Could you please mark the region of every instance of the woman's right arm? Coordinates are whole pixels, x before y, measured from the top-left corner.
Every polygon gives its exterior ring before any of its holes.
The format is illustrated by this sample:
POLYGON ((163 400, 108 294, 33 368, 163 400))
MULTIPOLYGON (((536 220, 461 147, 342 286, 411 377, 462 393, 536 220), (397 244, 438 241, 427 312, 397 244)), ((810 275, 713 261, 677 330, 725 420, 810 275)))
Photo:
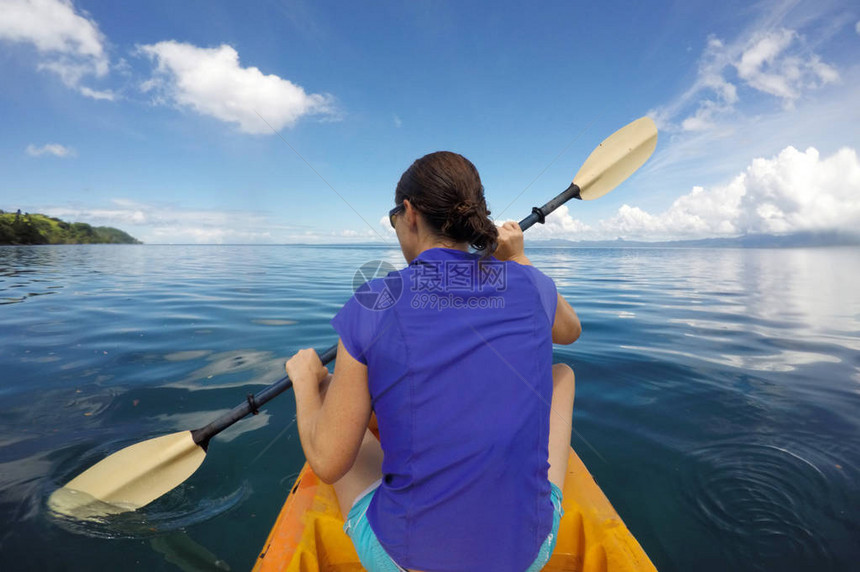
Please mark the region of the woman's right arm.
MULTIPOLYGON (((552 343, 566 345, 575 342, 579 337, 582 330, 580 321, 575 311, 560 293, 558 296, 552 331, 552 343)), ((500 260, 510 260, 525 265, 532 265, 530 261, 524 254, 523 232, 520 228, 518 222, 508 221, 498 228, 499 236, 497 248, 493 255, 500 260)))
POLYGON ((558 293, 558 301, 552 331, 552 343, 565 345, 573 343, 580 337, 582 330, 580 321, 575 311, 565 299, 558 293))
POLYGON ((332 483, 340 479, 352 466, 356 458, 372 412, 372 407, 368 386, 367 367, 350 355, 339 338, 335 370, 323 400, 320 394, 320 383, 328 373, 314 349, 302 349, 287 361, 286 370, 292 380, 296 402, 296 413, 299 436, 307 461, 320 479, 327 483, 332 483))

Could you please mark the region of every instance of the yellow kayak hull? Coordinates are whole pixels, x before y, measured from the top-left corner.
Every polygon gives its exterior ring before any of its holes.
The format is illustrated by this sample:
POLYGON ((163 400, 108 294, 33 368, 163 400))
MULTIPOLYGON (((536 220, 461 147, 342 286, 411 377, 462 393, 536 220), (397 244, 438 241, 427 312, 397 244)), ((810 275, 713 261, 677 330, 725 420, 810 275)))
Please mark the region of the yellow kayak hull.
MULTIPOLYGON (((343 520, 333 488, 320 481, 306 463, 293 487, 257 560, 254 570, 262 572, 283 571, 291 572, 350 571, 363 570, 350 540, 343 531, 343 520)), ((563 495, 564 516, 561 522, 556 548, 544 571, 593 572, 655 571, 655 567, 613 508, 576 453, 571 447, 563 495)))

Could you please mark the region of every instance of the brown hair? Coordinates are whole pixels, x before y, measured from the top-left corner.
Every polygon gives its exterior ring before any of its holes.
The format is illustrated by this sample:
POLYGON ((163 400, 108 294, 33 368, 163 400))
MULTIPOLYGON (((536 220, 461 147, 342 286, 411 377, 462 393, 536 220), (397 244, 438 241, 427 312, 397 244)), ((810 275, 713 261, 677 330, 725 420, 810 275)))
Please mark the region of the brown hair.
POLYGON ((483 252, 485 256, 492 253, 497 245, 498 231, 495 225, 489 218, 490 212, 486 204, 483 187, 478 171, 470 161, 461 155, 444 150, 426 155, 416 160, 402 175, 395 192, 395 203, 400 204, 407 198, 423 216, 428 224, 442 237, 458 242, 466 241, 475 249, 483 252))

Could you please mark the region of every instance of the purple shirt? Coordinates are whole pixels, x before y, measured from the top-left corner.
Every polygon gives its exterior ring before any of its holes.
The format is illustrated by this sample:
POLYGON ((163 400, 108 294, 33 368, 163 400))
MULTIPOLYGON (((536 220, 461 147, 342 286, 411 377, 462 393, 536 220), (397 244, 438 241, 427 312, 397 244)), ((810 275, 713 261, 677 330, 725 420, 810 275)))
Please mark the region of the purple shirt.
POLYGON ((368 367, 369 388, 384 453, 383 482, 371 501, 367 514, 369 523, 389 555, 402 567, 426 570, 471 570, 522 571, 531 564, 551 529, 552 509, 548 477, 548 439, 552 381, 551 329, 558 299, 553 281, 533 267, 491 259, 479 264, 477 255, 451 249, 433 248, 421 253, 408 267, 361 287, 331 321, 349 354, 368 367))

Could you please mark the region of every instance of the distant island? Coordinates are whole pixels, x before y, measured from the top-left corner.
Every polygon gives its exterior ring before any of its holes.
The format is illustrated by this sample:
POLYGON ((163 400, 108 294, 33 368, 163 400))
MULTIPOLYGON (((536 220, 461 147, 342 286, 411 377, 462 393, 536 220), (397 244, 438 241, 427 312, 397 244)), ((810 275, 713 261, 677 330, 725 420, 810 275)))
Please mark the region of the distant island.
POLYGON ((56 218, 40 214, 21 213, 21 211, 10 213, 0 210, 0 245, 95 244, 143 244, 122 230, 110 227, 94 227, 86 223, 69 223, 56 218))

